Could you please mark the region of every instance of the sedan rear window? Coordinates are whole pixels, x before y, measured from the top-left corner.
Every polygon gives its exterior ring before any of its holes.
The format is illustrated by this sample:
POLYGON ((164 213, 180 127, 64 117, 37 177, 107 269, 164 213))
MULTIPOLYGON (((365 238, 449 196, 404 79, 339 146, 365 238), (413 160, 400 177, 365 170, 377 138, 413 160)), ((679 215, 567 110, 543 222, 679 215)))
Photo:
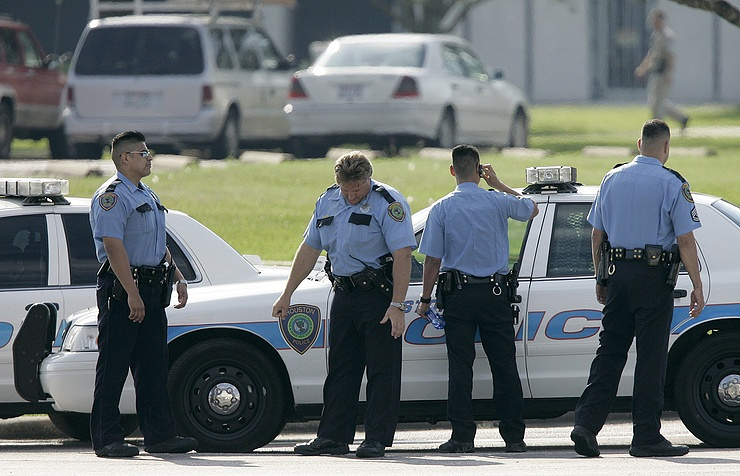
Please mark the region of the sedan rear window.
POLYGON ((80 51, 75 68, 76 74, 82 76, 102 75, 107 76, 158 75, 193 75, 202 73, 204 69, 204 62, 200 39, 196 29, 188 27, 138 26, 92 29, 88 34, 80 51))
POLYGON ((714 208, 720 211, 737 225, 740 226, 740 208, 731 203, 724 200, 718 200, 712 204, 714 208))
POLYGON ((344 44, 331 46, 317 61, 317 67, 422 67, 425 59, 425 45, 415 44, 406 45, 394 43, 365 43, 363 44, 344 44))

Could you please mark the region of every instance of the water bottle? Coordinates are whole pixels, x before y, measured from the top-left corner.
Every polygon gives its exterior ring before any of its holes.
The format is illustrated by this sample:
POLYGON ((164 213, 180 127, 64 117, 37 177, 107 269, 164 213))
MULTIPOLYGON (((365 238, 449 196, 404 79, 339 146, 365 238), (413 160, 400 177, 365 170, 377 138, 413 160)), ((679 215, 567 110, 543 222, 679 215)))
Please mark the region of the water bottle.
POLYGON ((443 315, 437 310, 435 305, 431 305, 425 313, 425 317, 431 322, 434 328, 439 329, 443 329, 445 326, 445 321, 443 315))

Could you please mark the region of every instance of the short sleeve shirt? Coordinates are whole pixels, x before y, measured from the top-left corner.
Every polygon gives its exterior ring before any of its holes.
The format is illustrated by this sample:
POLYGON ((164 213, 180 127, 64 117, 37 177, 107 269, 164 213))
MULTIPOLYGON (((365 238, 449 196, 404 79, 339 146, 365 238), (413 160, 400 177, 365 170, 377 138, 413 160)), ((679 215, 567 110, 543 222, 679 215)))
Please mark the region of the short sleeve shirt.
POLYGON ((133 184, 127 177, 119 173, 104 183, 94 194, 91 202, 90 221, 98 259, 102 262, 108 257, 103 244, 103 237, 110 237, 122 240, 131 266, 155 266, 160 263, 166 252, 166 238, 165 209, 154 192, 143 183, 133 184), (109 186, 115 181, 120 181, 113 190, 109 192, 109 186))
POLYGON ((673 172, 663 166, 658 159, 639 155, 631 162, 613 169, 604 177, 587 219, 594 228, 606 232, 612 247, 643 248, 647 245, 660 245, 667 251, 675 242, 677 236, 687 233, 701 226, 698 214, 688 184, 673 172))
POLYGON ((332 265, 332 272, 339 276, 349 276, 363 270, 366 265, 375 268, 380 268, 380 257, 406 247, 416 248, 409 206, 402 194, 388 185, 371 180, 371 189, 367 196, 356 205, 349 204, 342 195, 338 186, 331 187, 318 199, 313 215, 304 234, 305 243, 315 249, 326 250, 332 265), (390 195, 392 201, 387 200, 377 187, 383 187, 390 195))
POLYGON ((519 197, 493 190, 487 191, 472 182, 465 182, 458 185, 455 190, 435 203, 429 213, 421 241, 419 251, 428 256, 441 259, 441 270, 457 270, 466 274, 482 277, 508 272, 509 241, 508 236, 508 218, 526 222, 531 216, 534 209, 534 201, 525 197, 519 197))

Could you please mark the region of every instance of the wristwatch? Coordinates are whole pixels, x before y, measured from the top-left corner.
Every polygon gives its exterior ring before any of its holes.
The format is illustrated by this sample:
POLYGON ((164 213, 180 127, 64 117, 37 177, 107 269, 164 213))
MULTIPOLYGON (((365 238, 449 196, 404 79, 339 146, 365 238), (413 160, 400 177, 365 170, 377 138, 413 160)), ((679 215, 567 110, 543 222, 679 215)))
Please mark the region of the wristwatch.
POLYGON ((187 285, 188 284, 187 280, 183 279, 177 281, 176 280, 175 285, 183 284, 187 285))
POLYGON ((406 307, 404 303, 400 302, 390 302, 389 306, 395 307, 403 311, 405 311, 406 307))
POLYGON ((426 304, 432 303, 431 302, 431 296, 427 298, 425 298, 422 296, 420 296, 419 299, 420 302, 426 304))

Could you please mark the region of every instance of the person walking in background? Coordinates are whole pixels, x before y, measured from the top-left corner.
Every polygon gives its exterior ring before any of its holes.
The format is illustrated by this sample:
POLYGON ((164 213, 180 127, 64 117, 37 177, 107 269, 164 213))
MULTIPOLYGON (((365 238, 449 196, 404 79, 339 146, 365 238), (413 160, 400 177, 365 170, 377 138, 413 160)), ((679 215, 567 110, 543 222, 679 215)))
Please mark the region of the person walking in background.
POLYGON ((635 71, 636 77, 641 78, 648 74, 647 94, 649 107, 653 118, 662 120, 666 115, 679 122, 682 132, 686 127, 690 117, 669 101, 668 94, 672 83, 675 66, 675 55, 673 51, 674 35, 671 29, 666 25, 665 14, 662 10, 655 9, 650 12, 649 18, 653 28, 648 52, 635 71))
POLYGON ((420 244, 420 252, 426 255, 423 268, 423 286, 417 313, 422 317, 430 307, 432 289, 437 281, 437 304, 443 301, 446 343, 449 365, 447 416, 452 426, 452 437, 438 448, 443 453, 473 453, 476 429, 472 403, 473 365, 475 358, 475 337, 478 332, 492 372, 494 405, 500 420, 499 431, 505 442, 507 452, 523 452, 527 449, 524 441, 523 394, 516 359, 513 313, 509 300, 507 279, 509 250, 508 218, 526 222, 538 214, 538 208, 535 202, 505 185, 498 177, 490 164, 481 165, 478 150, 470 145, 458 145, 453 149, 450 173, 457 182, 456 189, 435 203, 429 214, 420 244), (495 190, 487 191, 477 186, 482 178, 495 190))
POLYGON ((638 145, 640 153, 632 162, 615 167, 604 177, 587 218, 592 225, 592 255, 597 274, 596 295, 598 302, 604 305, 599 345, 591 366, 587 385, 576 406, 574 428, 570 434, 577 453, 591 458, 600 454, 596 436, 602 428, 611 409, 632 342, 636 340, 637 359, 634 374, 632 405, 633 437, 629 452, 634 457, 685 455, 689 450, 687 446, 670 444, 660 433, 670 327, 673 316, 673 288, 681 261, 693 284, 689 316, 696 318, 705 306, 693 230, 701 226, 687 182, 676 172, 664 167, 669 155, 671 130, 663 120, 654 119, 644 123, 638 145))
POLYGON ((117 135, 111 142, 111 154, 118 173, 96 190, 91 202, 90 221, 98 259, 104 263, 98 274, 97 287, 98 325, 98 348, 93 405, 90 419, 91 439, 96 455, 102 457, 131 457, 140 453, 137 447, 125 441, 118 408, 122 390, 130 368, 134 381, 139 426, 144 437, 144 450, 150 453, 184 453, 196 448, 197 442, 194 438, 177 436, 167 393, 168 356, 166 307, 172 292, 172 279, 176 280, 178 302, 174 307, 179 309, 186 305, 188 297, 186 280, 175 265, 166 244, 165 208, 151 189, 140 181, 151 173, 152 156, 145 143, 145 136, 139 131, 128 131, 117 135))
POLYGON ((295 445, 294 452, 304 455, 347 454, 356 430, 360 390, 363 374, 367 372, 367 406, 364 417, 365 438, 356 451, 357 458, 383 457, 386 447, 392 444, 399 416, 402 355, 402 337, 405 326, 405 301, 411 273, 411 252, 416 246, 408 203, 399 191, 372 179, 372 163, 362 154, 356 151, 344 155, 336 161, 334 169, 336 183, 320 196, 295 257, 285 289, 273 306, 272 316, 280 318, 287 314, 293 292, 312 270, 322 250, 326 250, 335 292, 330 311, 328 374, 323 389, 324 407, 316 438, 307 443, 295 445))

